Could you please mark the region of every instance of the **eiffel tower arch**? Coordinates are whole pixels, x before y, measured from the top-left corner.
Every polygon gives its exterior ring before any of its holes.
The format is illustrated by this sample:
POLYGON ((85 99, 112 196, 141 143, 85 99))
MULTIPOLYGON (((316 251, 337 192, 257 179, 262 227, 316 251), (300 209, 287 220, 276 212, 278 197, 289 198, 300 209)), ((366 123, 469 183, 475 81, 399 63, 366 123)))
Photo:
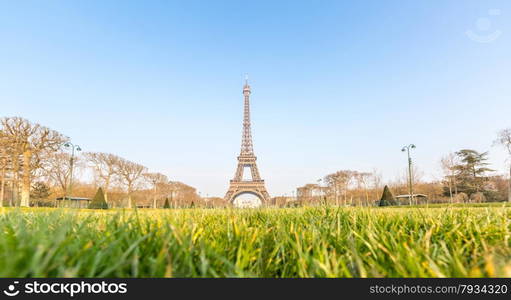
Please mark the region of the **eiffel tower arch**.
POLYGON ((240 155, 238 157, 238 163, 234 178, 230 182, 229 188, 224 198, 228 203, 233 204, 236 198, 245 194, 250 194, 256 196, 264 206, 269 205, 270 197, 266 189, 264 181, 260 176, 256 162, 257 158, 254 153, 251 131, 250 110, 250 104, 249 100, 251 92, 247 80, 243 88, 244 102, 244 108, 243 129, 240 155), (245 168, 250 168, 251 180, 244 180, 243 175, 245 168))

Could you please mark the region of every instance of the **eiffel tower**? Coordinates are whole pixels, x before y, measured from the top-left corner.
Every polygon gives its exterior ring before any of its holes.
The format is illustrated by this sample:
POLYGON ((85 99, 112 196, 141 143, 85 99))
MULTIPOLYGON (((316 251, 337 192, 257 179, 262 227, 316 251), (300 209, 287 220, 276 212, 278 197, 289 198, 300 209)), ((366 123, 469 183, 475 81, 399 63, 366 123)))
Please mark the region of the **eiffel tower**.
POLYGON ((268 205, 270 201, 270 197, 265 187, 264 180, 261 179, 256 163, 256 157, 253 150, 253 145, 251 132, 250 109, 249 99, 251 91, 247 78, 243 87, 244 103, 244 108, 243 131, 242 136, 241 151, 238 157, 238 164, 234 178, 230 182, 229 188, 224 198, 228 203, 232 204, 237 197, 243 194, 251 194, 257 196, 261 201, 262 205, 268 205), (243 180, 243 172, 245 168, 250 168, 251 180, 243 180))

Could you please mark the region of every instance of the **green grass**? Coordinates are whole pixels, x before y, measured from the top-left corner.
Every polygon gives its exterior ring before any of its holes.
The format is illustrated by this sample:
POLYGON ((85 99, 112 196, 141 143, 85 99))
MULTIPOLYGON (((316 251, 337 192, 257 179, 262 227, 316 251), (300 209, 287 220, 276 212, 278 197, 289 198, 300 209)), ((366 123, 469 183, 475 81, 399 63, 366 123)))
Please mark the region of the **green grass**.
POLYGON ((144 210, 132 211, 110 210, 106 211, 49 209, 0 209, 0 277, 498 277, 511 276, 511 208, 501 205, 482 207, 386 208, 316 208, 235 210, 223 209, 144 210))
MULTIPOLYGON (((461 208, 478 207, 506 207, 511 208, 511 202, 486 202, 484 203, 455 203, 451 204, 447 203, 440 203, 426 204, 412 205, 411 207, 421 207, 425 208, 426 207, 430 208, 447 207, 457 207, 461 208)), ((400 207, 410 207, 409 205, 404 204, 400 207)))

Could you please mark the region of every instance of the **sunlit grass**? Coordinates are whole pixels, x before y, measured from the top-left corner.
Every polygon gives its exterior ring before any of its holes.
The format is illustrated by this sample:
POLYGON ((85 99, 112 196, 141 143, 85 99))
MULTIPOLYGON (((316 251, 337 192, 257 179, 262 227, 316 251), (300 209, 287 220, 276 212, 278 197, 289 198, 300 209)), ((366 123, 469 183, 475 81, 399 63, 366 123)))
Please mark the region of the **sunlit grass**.
POLYGON ((0 277, 324 277, 511 277, 511 208, 497 205, 489 207, 379 208, 328 208, 252 209, 238 210, 234 209, 128 210, 108 210, 104 211, 51 209, 0 209, 0 277))

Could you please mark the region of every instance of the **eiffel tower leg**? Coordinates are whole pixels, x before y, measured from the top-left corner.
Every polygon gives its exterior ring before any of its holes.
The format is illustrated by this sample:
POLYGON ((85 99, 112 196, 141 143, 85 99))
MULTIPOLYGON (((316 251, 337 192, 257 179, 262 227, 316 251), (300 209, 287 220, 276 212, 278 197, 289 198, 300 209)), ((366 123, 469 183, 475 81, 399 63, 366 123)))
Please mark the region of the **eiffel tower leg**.
POLYGON ((260 180, 260 177, 257 166, 255 163, 250 166, 251 170, 252 178, 252 180, 260 180))
POLYGON ((238 163, 238 164, 234 180, 238 181, 242 181, 243 180, 243 176, 244 166, 240 163, 238 163))

